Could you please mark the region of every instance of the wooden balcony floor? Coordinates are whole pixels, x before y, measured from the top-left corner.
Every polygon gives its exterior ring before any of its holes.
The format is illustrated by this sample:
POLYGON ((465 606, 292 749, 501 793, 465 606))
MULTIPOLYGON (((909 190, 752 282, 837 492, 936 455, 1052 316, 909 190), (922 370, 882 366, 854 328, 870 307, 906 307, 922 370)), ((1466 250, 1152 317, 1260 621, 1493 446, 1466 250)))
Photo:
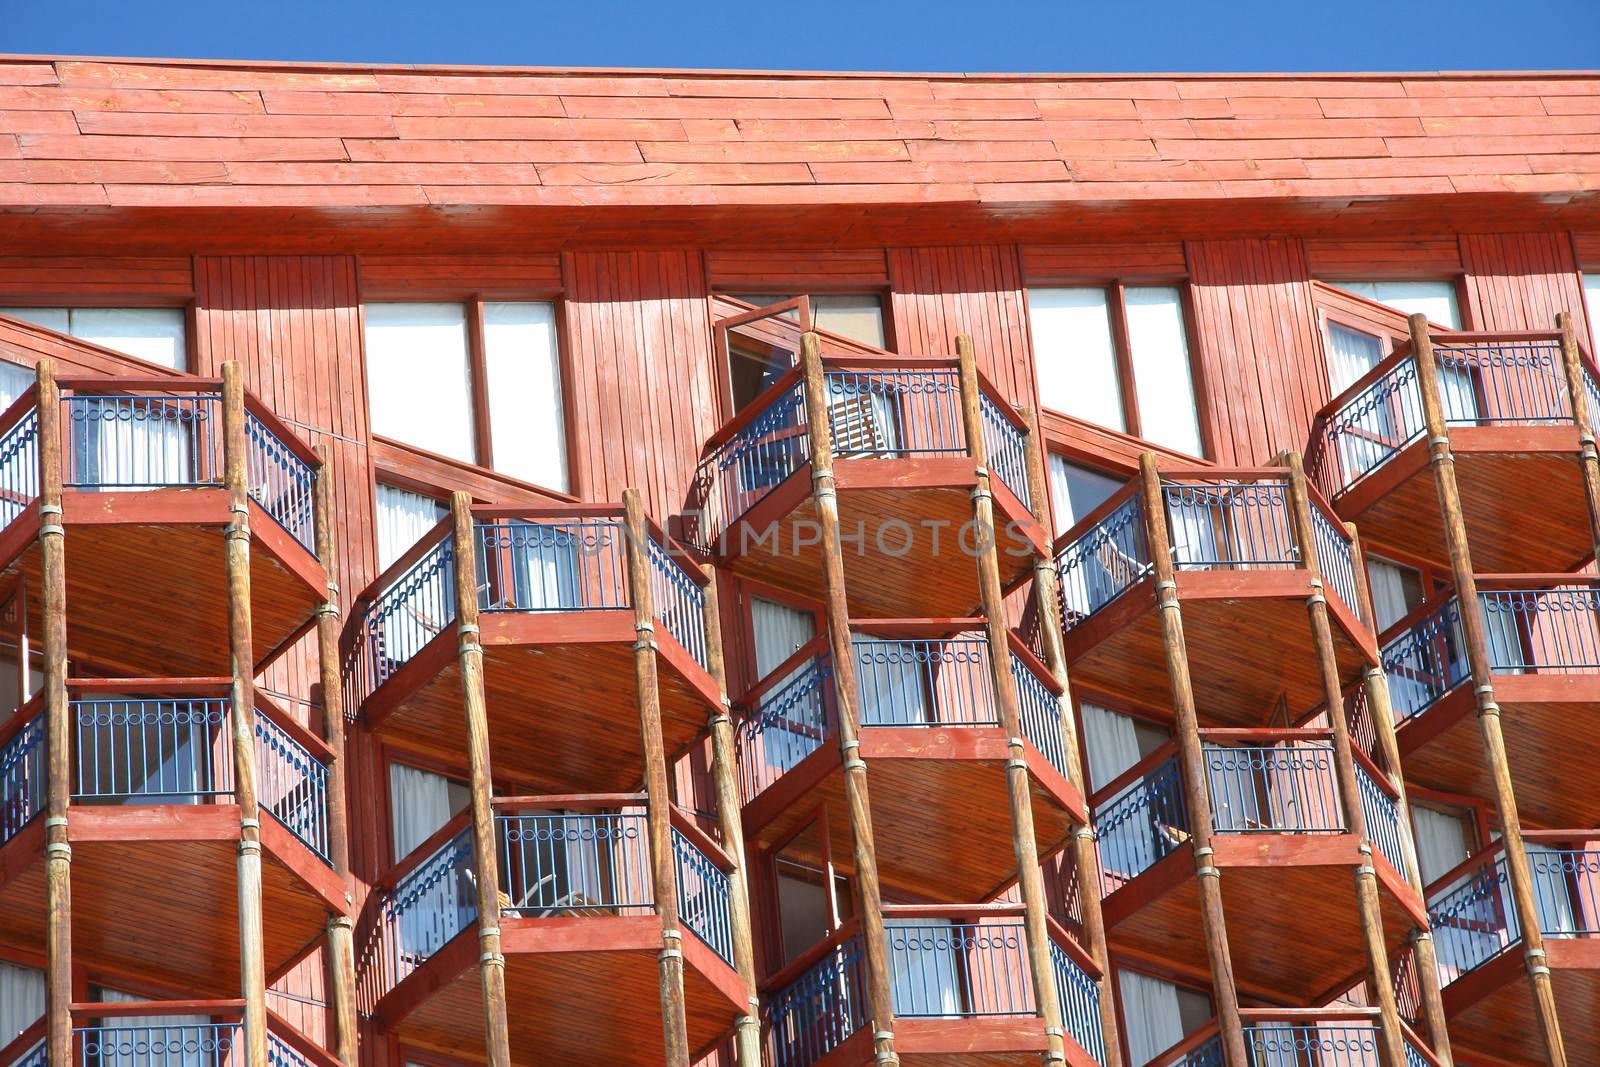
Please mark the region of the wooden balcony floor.
MULTIPOLYGON (((1452 427, 1449 434, 1474 568, 1483 573, 1552 573, 1572 571, 1592 553, 1585 492, 1577 459, 1577 437, 1572 427, 1452 427)), ((1427 444, 1418 440, 1337 499, 1334 507, 1343 518, 1355 522, 1367 547, 1385 547, 1430 560, 1448 559, 1435 479, 1428 461, 1427 444)))
MULTIPOLYGON (((1367 972, 1353 872, 1362 860, 1352 835, 1215 835, 1214 839, 1227 931, 1236 978, 1241 991, 1275 1003, 1287 1000, 1302 1008, 1321 1005, 1367 972)), ((1112 948, 1133 958, 1153 959, 1202 979, 1209 974, 1192 851, 1185 845, 1106 898, 1103 912, 1112 948)), ((1407 884, 1380 858, 1376 862, 1385 933, 1391 953, 1400 950, 1423 908, 1407 884)))
MULTIPOLYGON (((978 727, 872 727, 861 730, 861 755, 866 764, 880 878, 885 888, 932 900, 987 901, 1017 877, 1006 774, 1007 745, 1003 730, 978 727)), ((824 860, 821 836, 806 826, 826 809, 832 863, 841 870, 852 870, 852 842, 840 755, 832 739, 745 806, 745 830, 764 847, 783 845, 786 857, 819 864, 824 860)), ((1075 822, 1084 822, 1081 797, 1043 758, 1030 748, 1027 753, 1037 845, 1042 856, 1062 846, 1075 822)))
MULTIPOLYGON (((1600 761, 1600 731, 1573 728, 1575 723, 1595 721, 1600 715, 1600 673, 1560 675, 1495 675, 1495 699, 1499 705, 1506 752, 1521 818, 1531 826, 1562 828, 1600 825, 1600 790, 1596 790, 1594 768, 1600 761)), ((1494 791, 1471 686, 1464 684, 1421 714, 1402 723, 1397 733, 1408 782, 1454 793, 1490 798, 1494 791)))
MULTIPOLYGON (((155 805, 131 807, 73 806, 68 817, 73 852, 71 872, 73 956, 76 962, 97 972, 156 982, 195 997, 232 997, 239 987, 237 880, 238 807, 232 805, 178 806, 155 805)), ((308 943, 322 935, 330 915, 343 904, 344 888, 338 877, 267 816, 263 818, 262 868, 265 962, 269 976, 292 963, 308 943)), ((42 820, 36 820, 0 851, 0 942, 42 954, 45 944, 45 873, 42 820)))
MULTIPOLYGON (((971 495, 976 479, 971 461, 958 458, 925 458, 912 460, 842 459, 835 464, 844 568, 850 616, 860 618, 959 618, 972 616, 981 599, 972 533, 963 540, 960 532, 973 518, 971 495)), ((726 534, 723 560, 739 573, 814 598, 821 595, 823 564, 809 466, 805 465, 759 503, 726 534)), ((1032 561, 1025 548, 1047 555, 1047 537, 1025 507, 1002 485, 994 490, 1002 586, 1008 586, 1032 572, 1032 561), (1008 523, 1014 523, 1024 539, 1008 537, 1008 523)))
MULTIPOLYGON (((629 610, 549 613, 486 613, 480 618, 488 723, 495 773, 552 793, 626 792, 637 787, 644 774, 632 645, 635 635, 629 610)), ((466 739, 455 626, 437 636, 364 704, 369 721, 384 737, 464 761, 466 739)), ((705 729, 709 711, 719 706, 718 692, 708 673, 663 630, 658 630, 660 694, 664 740, 668 753, 680 750, 705 729)))
MULTIPOLYGON (((900 1018, 895 1019, 896 1050, 901 1062, 922 1067, 1036 1067, 1048 1046, 1041 1019, 1031 1015, 978 1017, 950 1019, 900 1018)), ((813 1067, 871 1067, 875 1062, 871 1033, 862 1029, 815 1063, 813 1067)), ((1067 1062, 1073 1067, 1094 1067, 1095 1061, 1068 1039, 1067 1062)))
MULTIPOLYGON (((158 490, 145 493, 67 493, 64 504, 69 658, 116 676, 216 676, 229 674, 226 553, 227 496, 219 491, 158 490)), ((251 599, 254 648, 259 663, 308 621, 326 594, 324 572, 316 560, 251 503, 251 599)), ((42 631, 41 562, 37 540, 27 540, 11 565, 26 577, 32 634, 42 631)), ((37 535, 37 511, 30 511, 6 529, 2 538, 37 535)))
MULTIPOLYGON (((629 917, 530 919, 502 917, 512 1058, 518 1064, 629 1065, 656 1067, 665 1062, 657 956, 661 943, 659 919, 652 915, 629 917)), ((485 1040, 483 999, 475 926, 459 936, 386 997, 378 1009, 403 1042, 454 1056, 480 1056, 485 1040)), ((712 1046, 730 1030, 743 1001, 743 990, 734 971, 693 936, 684 932, 685 1003, 691 1052, 698 1054, 712 1046)))
MULTIPOLYGON (((1542 1064, 1546 1062, 1533 1008, 1532 995, 1519 946, 1444 987, 1443 997, 1450 1034, 1458 1061, 1479 1062, 1475 1052, 1510 1064, 1542 1064)), ((1600 943, 1590 940, 1546 939, 1546 943, 1557 1014, 1564 1037, 1568 1063, 1575 1067, 1600 1067, 1600 943)))
MULTIPOLYGON (((1310 590, 1303 570, 1258 571, 1178 572, 1177 581, 1193 692, 1202 726, 1257 727, 1269 724, 1282 700, 1295 718, 1323 703, 1323 691, 1306 603, 1310 590)), ((1073 684, 1085 690, 1109 693, 1154 708, 1171 708, 1171 692, 1152 578, 1145 578, 1066 635, 1066 650, 1073 684)), ((1347 685, 1357 680, 1364 664, 1377 662, 1376 642, 1337 596, 1328 597, 1341 680, 1347 685)))

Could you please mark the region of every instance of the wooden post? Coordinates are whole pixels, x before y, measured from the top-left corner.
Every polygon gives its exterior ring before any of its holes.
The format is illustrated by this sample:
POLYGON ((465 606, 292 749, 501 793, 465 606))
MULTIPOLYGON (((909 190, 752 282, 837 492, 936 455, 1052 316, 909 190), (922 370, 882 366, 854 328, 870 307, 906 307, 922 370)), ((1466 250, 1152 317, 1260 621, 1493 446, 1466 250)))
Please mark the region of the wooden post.
POLYGON ((326 445, 318 447, 319 464, 314 481, 314 539, 317 555, 327 577, 325 601, 317 608, 317 639, 324 736, 332 754, 327 770, 327 822, 330 863, 345 885, 345 910, 328 921, 328 996, 332 1017, 335 1054, 346 1067, 354 1067, 357 1055, 357 1027, 353 933, 353 896, 350 870, 346 780, 343 693, 339 659, 340 623, 340 593, 336 578, 337 546, 332 527, 333 501, 330 451, 326 445))
POLYGON ((730 922, 735 967, 745 987, 747 1006, 736 1021, 735 1046, 740 1067, 762 1067, 759 1021, 759 1002, 751 920, 747 859, 742 827, 741 802, 738 787, 734 728, 729 712, 725 652, 722 640, 716 575, 713 571, 702 591, 702 599, 708 670, 716 683, 722 706, 710 717, 709 730, 712 747, 712 772, 723 845, 734 866, 730 874, 730 922))
POLYGON ((1359 916, 1369 963, 1369 985, 1378 1004, 1381 1024, 1379 1047, 1385 1067, 1406 1067, 1405 1046, 1386 945, 1373 856, 1373 842, 1367 827, 1348 726, 1344 710, 1343 692, 1317 548, 1311 501, 1299 452, 1288 454, 1288 494, 1295 539, 1311 591, 1306 602, 1333 746, 1336 779, 1347 828, 1355 836, 1363 859, 1355 871, 1355 887, 1359 916))
POLYGON ((42 614, 43 687, 47 770, 47 804, 45 829, 47 913, 47 1054, 50 1064, 73 1063, 71 1004, 74 1000, 72 980, 72 912, 70 882, 72 853, 68 838, 68 814, 71 794, 72 730, 67 689, 67 659, 63 501, 63 450, 60 395, 55 379, 55 361, 44 358, 36 366, 42 614))
POLYGON ((1486 758, 1493 780, 1508 876, 1523 941, 1525 961, 1533 995, 1536 1020, 1551 1067, 1565 1067, 1567 1060, 1560 1028, 1518 812, 1506 756, 1499 709, 1494 699, 1493 677, 1486 636, 1441 398, 1438 369, 1425 314, 1410 316, 1410 331, 1434 473, 1472 679, 1486 758))
POLYGON ((1154 452, 1144 452, 1140 458, 1142 500, 1169 683, 1174 707, 1176 736, 1201 908, 1201 923, 1206 945, 1226 1067, 1249 1067, 1220 891, 1221 872, 1215 865, 1212 844, 1212 813, 1196 708, 1193 694, 1169 538, 1163 492, 1154 452))
POLYGON ((1574 421, 1579 435, 1580 449, 1579 457, 1588 506, 1591 530, 1591 545, 1600 559, 1600 456, 1597 450, 1592 420, 1595 413, 1588 411, 1585 367, 1582 363, 1572 316, 1563 310, 1556 315, 1556 325, 1560 333, 1563 362, 1574 421))
POLYGON ((1011 669, 1011 653, 1007 635, 1006 612, 998 565, 998 540, 983 431, 980 389, 972 340, 967 334, 956 337, 963 421, 968 451, 976 467, 976 483, 972 494, 980 594, 985 621, 993 696, 1000 723, 1008 739, 1007 780, 1012 836, 1024 913, 1024 927, 1037 1012, 1044 1021, 1048 1047, 1047 1062, 1065 1063, 1064 1031, 1050 950, 1046 895, 1039 858, 1016 680, 1011 669))
POLYGON ((248 447, 244 385, 239 363, 230 360, 222 363, 222 393, 224 480, 229 497, 230 521, 226 530, 229 641, 231 682, 230 695, 235 797, 240 816, 240 839, 237 865, 241 990, 244 1007, 245 1067, 267 1067, 267 1051, 260 825, 256 779, 254 685, 249 510, 248 447))
MULTIPOLYGON (((1397 793, 1402 819, 1402 840, 1411 888, 1426 905, 1426 897, 1415 841, 1409 801, 1404 777, 1386 674, 1380 666, 1367 665, 1363 672, 1363 685, 1375 737, 1390 779, 1397 793)), ((1436 955, 1430 928, 1425 925, 1413 927, 1411 939, 1424 1019, 1434 1055, 1441 1067, 1453 1067, 1453 1057, 1438 978, 1436 955)), ((1378 629, 1377 618, 1366 573, 1365 556, 1356 526, 1346 522, 1345 529, 1351 540, 1360 612, 1375 633, 1378 629)))
POLYGON ((647 821, 655 908, 660 920, 663 946, 658 956, 660 993, 668 1067, 689 1067, 681 927, 678 908, 677 879, 671 824, 671 795, 662 729, 653 601, 647 543, 650 536, 638 491, 630 487, 623 491, 628 580, 636 637, 633 647, 637 698, 648 806, 647 821))
MULTIPOLYGON (((1114 994, 1102 909, 1102 886, 1095 832, 1091 826, 1076 827, 1070 843, 1082 914, 1082 929, 1089 953, 1099 969, 1100 1015, 1106 1058, 1104 1067, 1121 1067, 1122 1062, 1114 994)), ((1070 781, 1087 800, 1089 793, 1079 745, 1057 599, 1057 570, 1053 556, 1035 557, 1033 591, 1046 666, 1061 689, 1058 707, 1070 781)), ((1029 492, 1034 518, 1046 531, 1051 529, 1045 459, 1034 412, 1024 411, 1028 426, 1025 446, 1029 492)))
POLYGON ((479 930, 481 983, 483 989, 488 1067, 511 1067, 505 980, 505 960, 501 947, 498 863, 492 795, 492 775, 479 625, 475 527, 469 494, 459 491, 452 494, 451 505, 458 657, 466 722, 470 775, 470 793, 479 930))
POLYGON ((813 496, 823 551, 825 604, 838 732, 853 847, 868 997, 877 1066, 899 1063, 894 1044, 893 998, 865 763, 860 757, 857 678, 844 577, 827 390, 818 335, 808 331, 801 338, 804 397, 811 454, 813 496))

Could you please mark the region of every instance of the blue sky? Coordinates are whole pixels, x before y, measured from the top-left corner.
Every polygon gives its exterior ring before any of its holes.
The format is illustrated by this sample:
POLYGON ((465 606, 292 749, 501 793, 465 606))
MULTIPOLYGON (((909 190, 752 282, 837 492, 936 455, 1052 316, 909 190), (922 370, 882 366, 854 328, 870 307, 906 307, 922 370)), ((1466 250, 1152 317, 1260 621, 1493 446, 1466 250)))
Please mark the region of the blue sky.
POLYGON ((1541 69, 1600 68, 1600 0, 1340 0, 1336 3, 1290 0, 929 0, 919 3, 877 0, 802 0, 796 3, 572 0, 0 0, 0 52, 558 66, 617 66, 946 71, 1079 71, 1541 69))

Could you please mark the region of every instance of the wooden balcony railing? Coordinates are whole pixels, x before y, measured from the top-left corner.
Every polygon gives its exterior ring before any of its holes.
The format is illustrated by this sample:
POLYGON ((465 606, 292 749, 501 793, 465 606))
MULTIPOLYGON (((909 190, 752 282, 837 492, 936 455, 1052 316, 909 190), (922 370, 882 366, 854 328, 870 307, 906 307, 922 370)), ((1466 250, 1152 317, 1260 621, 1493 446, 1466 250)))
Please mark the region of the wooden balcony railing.
MULTIPOLYGON (((106 378, 61 380, 63 483, 67 489, 98 490, 217 487, 224 485, 221 379, 106 378)), ((253 395, 245 395, 247 479, 250 497, 307 551, 315 555, 313 483, 320 460, 310 446, 271 413, 253 395)), ((37 389, 31 387, 0 418, 0 522, 10 523, 39 495, 37 389)))
MULTIPOLYGON (((1162 471, 1162 499, 1174 566, 1177 571, 1285 570, 1300 567, 1305 554, 1295 540, 1287 473, 1280 469, 1228 470, 1197 468, 1162 471)), ((1122 487, 1057 541, 1056 556, 1063 629, 1070 632, 1153 571, 1146 534, 1144 507, 1137 480, 1122 487)), ((1360 616, 1351 540, 1320 494, 1312 491, 1311 512, 1317 557, 1327 586, 1355 615, 1360 616)))
MULTIPOLYGON (((474 507, 474 551, 480 611, 526 613, 628 610, 631 604, 626 575, 627 532, 620 507, 571 505, 540 508, 474 507)), ((364 590, 353 606, 343 659, 348 708, 353 716, 363 701, 455 621, 455 552, 447 516, 364 590)), ((652 522, 647 550, 656 620, 702 667, 708 663, 701 582, 683 561, 683 551, 652 522)))
MULTIPOLYGON (((1246 1009, 1241 1009, 1244 1025, 1244 1043, 1248 1067, 1277 1067, 1281 1065, 1315 1064, 1319 1067, 1377 1067, 1381 1062, 1378 1012, 1376 1008, 1321 1009, 1246 1009)), ((1223 1067, 1224 1061, 1217 1022, 1212 1020, 1148 1062, 1148 1067, 1223 1067)), ((1438 1062, 1418 1035, 1402 1022, 1407 1067, 1437 1067, 1438 1062)))
MULTIPOLYGON (((1001 725, 990 672, 990 653, 980 619, 923 621, 881 620, 852 622, 861 727, 952 727, 1001 725), (909 636, 920 630, 942 636, 909 636), (954 636, 941 635, 961 626, 954 636)), ((736 705, 736 735, 742 800, 748 802, 835 735, 837 719, 831 683, 832 667, 825 637, 818 637, 805 645, 746 693, 736 705)), ((1066 778, 1068 771, 1055 682, 1033 654, 1012 637, 1011 670, 1016 681, 1024 736, 1066 778)))

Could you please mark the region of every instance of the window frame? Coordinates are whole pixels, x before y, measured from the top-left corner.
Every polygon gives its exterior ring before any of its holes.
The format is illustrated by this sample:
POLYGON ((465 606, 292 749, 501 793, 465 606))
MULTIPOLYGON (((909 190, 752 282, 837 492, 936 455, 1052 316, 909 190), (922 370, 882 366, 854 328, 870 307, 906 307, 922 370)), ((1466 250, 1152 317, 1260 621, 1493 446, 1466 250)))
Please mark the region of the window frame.
MULTIPOLYGON (((74 309, 124 309, 133 310, 156 309, 172 309, 182 312, 184 327, 184 368, 173 369, 118 350, 96 345, 120 359, 131 361, 135 366, 152 368, 162 375, 198 375, 202 373, 197 365, 195 339, 198 333, 198 304, 192 296, 179 299, 170 297, 145 299, 135 297, 131 299, 110 295, 62 293, 57 300, 34 293, 12 296, 0 292, 0 306, 31 309, 66 309, 69 313, 74 309)), ((85 344, 97 344, 79 339, 70 334, 61 334, 85 344)))
MULTIPOLYGON (((1112 981, 1119 1047, 1125 1051, 1128 1047, 1128 1027, 1120 981, 1121 972, 1128 971, 1137 973, 1145 977, 1161 981, 1185 991, 1204 996, 1210 1005, 1213 1018, 1216 1014, 1216 997, 1209 978, 1169 968, 1154 960, 1130 957, 1113 952, 1108 963, 1113 972, 1112 981)), ((1181 1040, 1187 1040, 1197 1030, 1185 1035, 1181 1040)))
POLYGON ((815 636, 823 636, 827 631, 823 602, 785 588, 771 585, 758 579, 736 575, 733 586, 732 606, 737 613, 737 631, 725 629, 724 633, 737 632, 739 641, 738 664, 746 684, 740 686, 741 697, 761 681, 757 671, 754 615, 751 600, 757 598, 773 602, 813 616, 815 636))
POLYGON ((469 769, 465 764, 448 761, 435 754, 413 748, 392 745, 379 740, 375 772, 382 792, 383 802, 381 806, 381 831, 383 835, 383 853, 388 859, 384 871, 391 870, 408 857, 394 855, 394 826, 393 811, 394 800, 390 765, 396 763, 458 781, 467 783, 470 792, 472 777, 469 769))
POLYGON ((1034 377, 1034 392, 1041 409, 1102 431, 1138 439, 1174 456, 1189 456, 1176 448, 1146 438, 1139 410, 1125 294, 1130 289, 1176 288, 1190 376, 1191 396, 1202 454, 1190 458, 1209 461, 1217 450, 1208 400, 1209 392, 1199 338, 1194 328, 1197 318, 1192 282, 1188 275, 1160 275, 1140 276, 1118 275, 1114 276, 1066 277, 1046 276, 1025 278, 1022 290, 1024 312, 1034 377), (1035 289, 1099 288, 1105 291, 1113 355, 1125 428, 1104 426, 1045 405, 1038 380, 1039 352, 1034 348, 1031 295, 1035 289))
POLYGON ((1449 283, 1452 287, 1460 326, 1456 330, 1464 333, 1476 329, 1472 312, 1471 293, 1465 272, 1450 274, 1425 273, 1421 274, 1398 274, 1381 271, 1364 274, 1342 271, 1332 274, 1317 274, 1313 280, 1325 287, 1337 290, 1339 295, 1408 319, 1407 314, 1380 302, 1345 288, 1348 283, 1401 282, 1430 283, 1449 283))

